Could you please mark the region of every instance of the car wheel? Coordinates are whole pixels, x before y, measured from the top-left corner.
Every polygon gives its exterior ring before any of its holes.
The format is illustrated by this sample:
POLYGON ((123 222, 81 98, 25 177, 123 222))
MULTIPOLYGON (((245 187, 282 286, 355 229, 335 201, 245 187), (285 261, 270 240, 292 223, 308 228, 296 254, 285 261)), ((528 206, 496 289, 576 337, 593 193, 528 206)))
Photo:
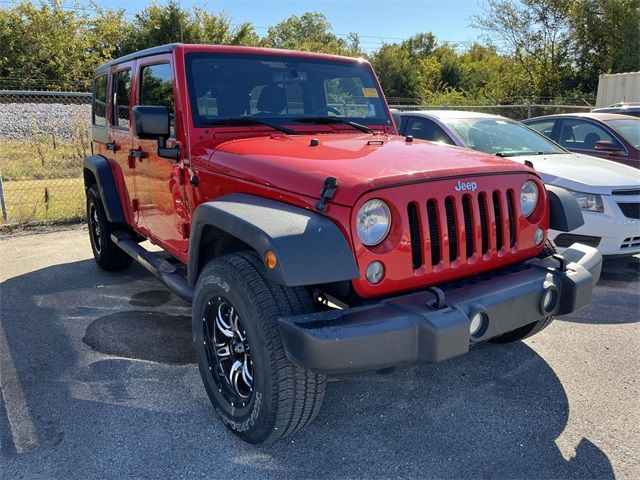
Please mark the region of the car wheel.
POLYGON ((311 295, 304 287, 287 288, 269 280, 264 266, 254 253, 244 252, 226 255, 211 261, 205 266, 197 282, 193 304, 192 329, 197 362, 205 388, 218 416, 229 429, 244 440, 253 443, 271 442, 297 431, 312 421, 318 413, 324 396, 326 377, 298 368, 288 360, 282 341, 277 319, 281 316, 309 313, 315 311, 311 295))
POLYGON ((116 224, 108 221, 98 189, 94 184, 87 191, 87 220, 91 245, 95 261, 103 270, 110 271, 116 271, 123 270, 131 265, 133 259, 117 246, 111 239, 111 233, 118 229, 116 224))

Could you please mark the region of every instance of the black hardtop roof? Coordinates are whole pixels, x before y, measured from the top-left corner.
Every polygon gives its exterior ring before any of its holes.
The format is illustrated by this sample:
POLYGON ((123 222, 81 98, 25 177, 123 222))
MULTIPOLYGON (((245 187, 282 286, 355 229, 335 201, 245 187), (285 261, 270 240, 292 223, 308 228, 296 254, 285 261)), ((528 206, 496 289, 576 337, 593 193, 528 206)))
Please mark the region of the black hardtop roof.
POLYGON ((93 76, 107 72, 111 66, 144 57, 165 53, 170 53, 178 44, 170 44, 162 45, 138 51, 115 59, 98 67, 93 76))

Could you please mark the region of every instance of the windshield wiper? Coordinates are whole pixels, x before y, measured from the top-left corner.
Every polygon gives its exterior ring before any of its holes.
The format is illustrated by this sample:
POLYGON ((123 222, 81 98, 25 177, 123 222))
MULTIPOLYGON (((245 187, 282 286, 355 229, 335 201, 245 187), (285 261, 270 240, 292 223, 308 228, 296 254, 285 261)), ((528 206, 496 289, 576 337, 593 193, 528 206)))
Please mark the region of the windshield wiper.
POLYGON ((289 134, 300 134, 295 130, 281 126, 261 119, 250 117, 238 117, 236 118, 230 118, 213 120, 209 120, 204 123, 208 125, 263 125, 267 126, 284 133, 289 134))
POLYGON ((374 133, 374 130, 361 124, 354 122, 338 117, 301 117, 297 118, 293 118, 292 120, 297 122, 304 123, 327 124, 345 124, 350 126, 365 133, 374 133))
POLYGON ((502 157, 512 157, 516 156, 535 155, 550 155, 558 153, 556 152, 549 152, 540 151, 536 152, 498 152, 494 153, 495 156, 502 157))

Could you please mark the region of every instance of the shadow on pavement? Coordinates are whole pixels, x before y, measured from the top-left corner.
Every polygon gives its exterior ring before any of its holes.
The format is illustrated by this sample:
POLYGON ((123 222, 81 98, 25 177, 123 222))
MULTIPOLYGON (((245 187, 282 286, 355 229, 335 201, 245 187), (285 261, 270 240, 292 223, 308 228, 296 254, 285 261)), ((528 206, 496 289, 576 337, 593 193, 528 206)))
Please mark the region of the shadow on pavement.
POLYGON ((310 427, 271 446, 256 446, 241 442, 221 425, 209 403, 191 357, 189 307, 174 296, 166 297, 160 284, 136 266, 124 274, 107 274, 97 269, 91 260, 45 268, 2 283, 2 322, 32 416, 40 436, 40 444, 22 457, 3 446, 1 459, 10 479, 27 471, 35 477, 184 477, 209 476, 220 478, 382 477, 613 478, 612 467, 605 453, 583 436, 572 459, 565 460, 555 442, 567 424, 569 407, 563 385, 544 359, 524 343, 476 346, 467 356, 440 364, 400 370, 388 375, 371 373, 330 378, 324 406, 317 420, 310 427))
POLYGON ((636 285, 636 289, 640 288, 640 258, 633 256, 635 257, 608 258, 604 260, 601 278, 598 285, 611 286, 612 283, 617 282, 628 282, 636 285))

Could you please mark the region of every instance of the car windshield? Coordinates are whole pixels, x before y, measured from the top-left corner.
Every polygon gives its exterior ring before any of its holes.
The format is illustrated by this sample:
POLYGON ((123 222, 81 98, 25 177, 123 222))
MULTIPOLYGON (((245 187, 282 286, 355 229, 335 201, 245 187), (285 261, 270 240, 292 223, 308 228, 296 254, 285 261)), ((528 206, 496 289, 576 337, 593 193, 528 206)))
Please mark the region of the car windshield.
POLYGON ((463 119, 447 119, 442 121, 455 132, 463 141, 468 148, 492 154, 503 156, 511 156, 545 154, 555 154, 566 153, 566 151, 544 137, 521 124, 507 119, 499 118, 467 118, 463 119))
POLYGON ((197 127, 231 124, 250 124, 251 119, 257 119, 256 124, 287 125, 317 124, 346 125, 352 124, 385 125, 392 124, 371 68, 365 63, 291 57, 198 52, 187 55, 187 72, 194 122, 197 127))
POLYGON ((605 123, 611 127, 629 142, 637 148, 640 148, 640 119, 631 118, 627 119, 607 120, 605 123))

